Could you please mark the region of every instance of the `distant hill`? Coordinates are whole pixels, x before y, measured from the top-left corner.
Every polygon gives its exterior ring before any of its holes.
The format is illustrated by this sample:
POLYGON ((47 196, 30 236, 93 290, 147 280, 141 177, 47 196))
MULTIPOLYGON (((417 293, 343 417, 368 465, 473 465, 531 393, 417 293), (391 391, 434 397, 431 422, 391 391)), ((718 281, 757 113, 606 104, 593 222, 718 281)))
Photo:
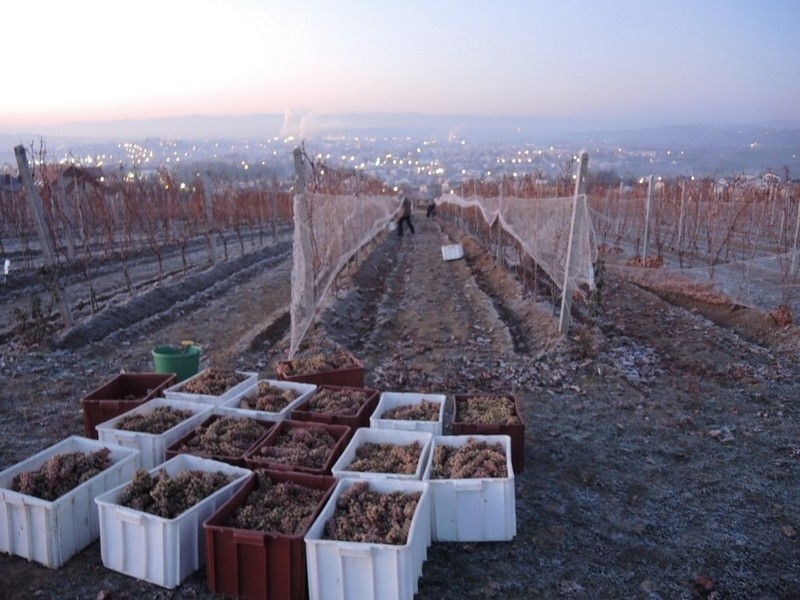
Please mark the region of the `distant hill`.
POLYGON ((0 132, 0 141, 4 143, 10 138, 19 140, 69 138, 88 141, 157 138, 203 139, 212 138, 256 139, 278 136, 312 139, 316 137, 365 135, 430 137, 438 139, 468 138, 473 141, 496 142, 523 140, 533 143, 555 140, 637 139, 646 142, 650 139, 670 140, 674 143, 691 143, 705 140, 709 134, 716 140, 728 139, 740 133, 767 131, 800 131, 800 122, 777 122, 754 124, 706 125, 702 124, 643 128, 628 126, 621 122, 607 123, 585 119, 550 119, 522 116, 437 115, 410 113, 360 113, 327 115, 289 110, 284 114, 256 114, 236 116, 218 116, 198 115, 152 119, 137 119, 97 122, 84 122, 49 126, 41 131, 17 132, 0 132))
MULTIPOLYGON (((604 123, 582 119, 546 119, 531 117, 494 117, 467 115, 394 114, 374 113, 326 115, 291 110, 283 114, 257 114, 238 116, 209 116, 199 115, 169 118, 76 123, 49 127, 44 132, 0 133, 0 163, 15 166, 13 149, 17 144, 36 145, 43 138, 48 148, 73 149, 79 155, 79 148, 103 144, 151 139, 184 140, 267 140, 290 137, 311 142, 315 139, 353 139, 359 136, 402 140, 451 142, 465 140, 471 145, 492 144, 522 144, 535 147, 557 146, 581 150, 607 150, 615 148, 663 153, 658 163, 670 166, 670 153, 674 152, 676 169, 685 172, 687 167, 697 173, 778 170, 788 167, 794 178, 800 170, 800 122, 778 122, 743 125, 715 125, 703 124, 655 127, 629 127, 622 123, 604 123)), ((617 170, 622 165, 610 164, 617 170)))

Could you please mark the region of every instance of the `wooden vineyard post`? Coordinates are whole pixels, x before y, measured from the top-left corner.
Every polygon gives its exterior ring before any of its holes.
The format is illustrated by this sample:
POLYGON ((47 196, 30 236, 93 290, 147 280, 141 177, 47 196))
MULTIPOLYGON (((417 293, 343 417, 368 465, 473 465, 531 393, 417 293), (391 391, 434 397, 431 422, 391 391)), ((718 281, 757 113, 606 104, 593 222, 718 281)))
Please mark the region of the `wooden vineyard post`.
MULTIPOLYGON (((798 208, 792 249, 792 255, 789 274, 789 281, 793 282, 796 275, 796 267, 798 247, 798 240, 800 236, 800 204, 798 204, 798 208)), ((788 184, 784 191, 785 203, 787 207, 792 205, 789 201, 789 188, 788 184)))
POLYGON ((562 298, 559 325, 559 330, 562 335, 566 334, 569 328, 570 320, 572 286, 571 277, 574 270, 573 264, 575 253, 572 248, 576 242, 576 225, 579 202, 581 206, 581 214, 585 213, 586 198, 584 194, 585 186, 585 178, 588 162, 588 155, 585 151, 580 154, 580 167, 575 186, 570 229, 567 247, 567 253, 565 263, 564 283, 562 287, 562 298))
MULTIPOLYGON (((70 229, 67 233, 66 237, 67 247, 67 257, 70 261, 74 260, 76 255, 73 237, 73 233, 75 229, 74 221, 71 203, 65 189, 63 176, 58 178, 59 190, 61 194, 63 210, 65 217, 70 229)), ((75 189, 77 190, 77 185, 75 189)))
MULTIPOLYGON (((25 187, 28 200, 34 219, 44 259, 45 265, 54 269, 56 261, 52 244, 47 232, 41 201, 35 188, 26 155, 24 145, 19 145, 14 148, 19 171, 25 187)), ((70 307, 65 295, 62 291, 57 277, 54 272, 54 290, 62 318, 67 327, 72 327, 73 321, 70 307)))
POLYGON ((312 225, 308 206, 302 148, 295 148, 293 153, 295 174, 295 190, 293 207, 294 217, 294 237, 291 304, 290 308, 291 324, 291 336, 289 358, 293 356, 312 317, 307 314, 299 314, 304 309, 314 314, 316 304, 315 275, 313 264, 311 229, 312 225), (308 323, 302 324, 298 321, 307 319, 308 323), (302 275, 302 280, 298 280, 302 275))
POLYGON ((644 230, 642 254, 641 257, 642 267, 646 267, 646 261, 649 227, 649 218, 652 199, 653 179, 653 175, 650 175, 648 179, 648 186, 645 209, 645 217, 644 230))
POLYGON ((294 151, 295 185, 294 207, 295 239, 299 241, 302 254, 307 263, 305 270, 305 290, 313 304, 316 302, 316 297, 314 281, 315 277, 312 266, 313 265, 311 231, 312 224, 308 207, 305 176, 303 165, 302 150, 297 147, 294 151))
POLYGON ((205 173, 202 177, 204 196, 204 211, 206 222, 206 233, 209 246, 209 251, 212 264, 216 264, 217 260, 217 250, 216 241, 213 235, 213 226, 214 222, 213 217, 213 183, 211 177, 205 173))
POLYGON ((497 239, 496 244, 495 263, 500 265, 504 264, 504 259, 503 236, 502 238, 503 228, 501 224, 499 215, 496 216, 494 221, 497 225, 497 239))
POLYGON ((682 250, 683 240, 683 235, 685 216, 686 180, 682 181, 681 190, 680 211, 678 225, 678 238, 677 245, 680 262, 680 266, 682 269, 682 264, 683 254, 682 250))
POLYGON ((495 263, 499 265, 504 265, 504 254, 502 234, 503 228, 500 217, 504 203, 503 189, 501 185, 499 195, 499 199, 497 213, 493 222, 497 224, 497 236, 495 258, 495 263))

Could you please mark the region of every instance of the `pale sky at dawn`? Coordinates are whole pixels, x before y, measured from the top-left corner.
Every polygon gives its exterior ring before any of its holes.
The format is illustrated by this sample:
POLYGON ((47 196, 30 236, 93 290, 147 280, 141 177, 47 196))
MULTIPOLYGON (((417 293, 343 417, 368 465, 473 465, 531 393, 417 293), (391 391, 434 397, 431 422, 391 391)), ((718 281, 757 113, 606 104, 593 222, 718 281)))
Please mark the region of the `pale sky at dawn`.
POLYGON ((322 114, 402 112, 468 115, 513 115, 594 120, 653 125, 707 122, 741 124, 775 120, 800 120, 800 0, 292 0, 138 0, 134 2, 40 0, 33 3, 7 2, 2 15, 5 63, 0 104, 0 134, 40 129, 57 123, 193 115, 237 115, 301 110, 322 114))

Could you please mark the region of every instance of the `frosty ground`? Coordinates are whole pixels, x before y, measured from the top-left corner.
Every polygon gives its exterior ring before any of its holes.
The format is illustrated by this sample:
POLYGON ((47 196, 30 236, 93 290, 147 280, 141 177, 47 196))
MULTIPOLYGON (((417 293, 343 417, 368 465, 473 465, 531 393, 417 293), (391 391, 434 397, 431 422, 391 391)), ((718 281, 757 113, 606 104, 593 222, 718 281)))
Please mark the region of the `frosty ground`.
MULTIPOLYGON (((344 273, 300 349, 301 355, 336 348, 348 349, 364 362, 367 386, 384 390, 448 394, 446 422, 451 418, 453 395, 465 391, 514 392, 521 401, 526 428, 524 472, 516 475, 517 536, 508 543, 434 543, 427 554, 417 596, 421 599, 498 598, 788 599, 800 597, 800 426, 798 422, 798 329, 777 327, 769 316, 752 310, 644 288, 623 279, 608 267, 598 319, 577 321, 566 338, 559 336, 553 308, 524 289, 517 277, 498 265, 472 240, 445 224, 418 214, 416 235, 386 233, 344 273), (465 250, 464 260, 442 261, 441 245, 461 240, 465 250)), ((66 437, 83 431, 79 398, 120 371, 151 371, 150 349, 157 344, 189 338, 203 346, 203 365, 252 370, 270 377, 287 352, 290 255, 286 246, 274 245, 184 282, 191 285, 152 291, 125 309, 100 315, 54 349, 24 350, 11 341, 2 348, 2 404, 0 408, 0 470, 66 437)), ((0 554, 0 598, 210 598, 202 570, 174 590, 166 590, 103 568, 96 542, 57 570, 0 554)))

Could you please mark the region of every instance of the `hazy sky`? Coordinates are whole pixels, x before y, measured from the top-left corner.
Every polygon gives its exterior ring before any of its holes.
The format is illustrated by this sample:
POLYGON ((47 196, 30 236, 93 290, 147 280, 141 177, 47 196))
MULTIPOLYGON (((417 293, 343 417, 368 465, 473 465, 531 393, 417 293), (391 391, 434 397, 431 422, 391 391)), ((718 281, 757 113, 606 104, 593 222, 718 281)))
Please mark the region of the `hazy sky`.
POLYGON ((134 2, 39 0, 33 3, 13 2, 3 6, 2 25, 5 56, 0 101, 0 132, 47 129, 50 124, 76 121, 130 119, 198 114, 213 115, 308 111, 320 114, 359 112, 404 112, 470 115, 518 115, 602 120, 634 124, 746 123, 800 118, 800 0, 138 0, 134 2))

